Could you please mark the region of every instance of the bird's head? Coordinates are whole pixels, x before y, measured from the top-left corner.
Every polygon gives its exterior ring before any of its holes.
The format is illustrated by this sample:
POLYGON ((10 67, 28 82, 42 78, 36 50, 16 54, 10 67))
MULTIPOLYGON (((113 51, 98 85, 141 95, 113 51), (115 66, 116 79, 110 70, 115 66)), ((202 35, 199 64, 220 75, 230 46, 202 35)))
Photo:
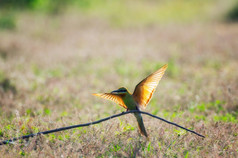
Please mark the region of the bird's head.
POLYGON ((128 90, 126 88, 122 87, 118 89, 111 92, 111 94, 116 94, 121 95, 129 93, 128 92, 128 90))

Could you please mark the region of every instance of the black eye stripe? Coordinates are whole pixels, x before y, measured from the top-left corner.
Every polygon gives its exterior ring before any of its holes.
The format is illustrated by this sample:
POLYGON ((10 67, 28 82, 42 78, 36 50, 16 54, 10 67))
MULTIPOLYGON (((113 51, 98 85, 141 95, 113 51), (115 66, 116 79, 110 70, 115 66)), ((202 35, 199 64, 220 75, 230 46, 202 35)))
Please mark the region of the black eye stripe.
POLYGON ((118 92, 127 92, 127 90, 118 90, 118 92))
POLYGON ((116 90, 111 92, 112 93, 126 93, 128 91, 125 89, 120 89, 116 90))

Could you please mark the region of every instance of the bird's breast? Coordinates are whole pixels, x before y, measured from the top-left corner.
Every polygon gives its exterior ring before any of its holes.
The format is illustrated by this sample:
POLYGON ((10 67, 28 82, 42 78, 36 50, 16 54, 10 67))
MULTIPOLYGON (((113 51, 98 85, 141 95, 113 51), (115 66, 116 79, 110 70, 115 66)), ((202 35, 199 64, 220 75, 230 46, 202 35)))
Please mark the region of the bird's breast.
POLYGON ((130 110, 136 110, 137 108, 137 104, 133 97, 131 96, 133 95, 127 95, 123 97, 123 100, 125 104, 128 108, 130 110))

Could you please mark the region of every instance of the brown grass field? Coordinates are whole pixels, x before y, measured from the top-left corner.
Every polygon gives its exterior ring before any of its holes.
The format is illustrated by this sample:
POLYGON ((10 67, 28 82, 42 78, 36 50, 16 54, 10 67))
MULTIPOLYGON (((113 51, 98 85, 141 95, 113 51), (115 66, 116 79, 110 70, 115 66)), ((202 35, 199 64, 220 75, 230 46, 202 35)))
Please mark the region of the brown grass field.
POLYGON ((23 12, 17 19, 17 29, 13 31, 0 31, 0 139, 2 140, 46 130, 93 121, 124 111, 121 107, 111 102, 92 96, 90 93, 109 92, 123 86, 133 92, 135 85, 148 75, 156 70, 164 64, 168 63, 168 69, 159 84, 150 103, 145 111, 174 122, 204 135, 204 139, 173 126, 147 116, 143 115, 144 121, 150 140, 140 136, 135 118, 132 114, 127 115, 96 125, 40 136, 17 142, 13 145, 6 145, 0 146, 1 157, 139 157, 238 157, 238 38, 238 25, 234 23, 216 22, 201 22, 173 23, 132 27, 115 27, 106 21, 90 18, 86 18, 77 14, 56 16, 31 15, 23 12))

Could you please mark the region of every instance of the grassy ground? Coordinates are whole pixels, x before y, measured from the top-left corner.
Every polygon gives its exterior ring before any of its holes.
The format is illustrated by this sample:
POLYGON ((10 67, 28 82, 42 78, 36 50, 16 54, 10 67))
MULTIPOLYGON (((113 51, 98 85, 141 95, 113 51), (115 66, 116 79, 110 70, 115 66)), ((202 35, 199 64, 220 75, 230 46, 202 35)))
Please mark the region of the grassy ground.
POLYGON ((43 15, 23 13, 17 19, 17 28, 12 31, 1 31, 0 44, 0 139, 3 140, 18 136, 75 124, 85 123, 118 113, 124 110, 116 104, 94 97, 90 93, 101 92, 109 92, 121 86, 126 86, 132 93, 136 84, 149 74, 168 62, 169 67, 161 81, 146 111, 174 122, 203 134, 206 138, 202 139, 190 133, 144 115, 144 122, 148 133, 150 137, 149 141, 139 135, 137 124, 133 115, 128 115, 93 126, 75 129, 33 138, 13 145, 0 146, 1 154, 5 157, 77 157, 81 156, 90 157, 107 157, 111 156, 126 157, 152 157, 156 156, 163 157, 238 157, 238 151, 238 96, 238 75, 237 71, 238 63, 238 25, 234 24, 199 22, 156 24, 146 25, 135 27, 125 20, 115 28, 113 21, 97 20, 93 17, 89 18, 73 13, 47 17, 43 15))

